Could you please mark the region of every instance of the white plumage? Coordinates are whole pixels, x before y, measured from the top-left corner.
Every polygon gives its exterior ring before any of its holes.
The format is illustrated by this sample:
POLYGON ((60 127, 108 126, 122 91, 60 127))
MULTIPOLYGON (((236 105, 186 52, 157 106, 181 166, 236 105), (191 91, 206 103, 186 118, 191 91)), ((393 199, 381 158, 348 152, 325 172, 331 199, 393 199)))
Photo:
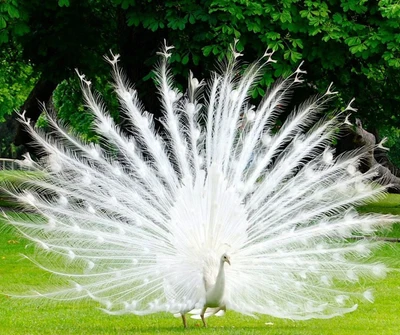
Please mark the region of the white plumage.
POLYGON ((396 219, 383 215, 358 215, 353 206, 382 193, 383 188, 369 182, 376 172, 359 173, 356 168, 362 153, 334 157, 330 144, 340 123, 339 117, 318 119, 324 104, 334 93, 329 88, 324 95, 308 100, 293 111, 279 130, 275 131, 274 125, 293 88, 302 81, 300 67, 289 77, 276 83, 257 107, 249 103, 249 92, 255 85, 265 64, 273 61, 269 52, 241 73, 236 64, 236 51, 222 74, 214 73, 209 83, 200 82, 190 75, 188 91, 183 95, 175 89, 167 64, 171 48, 166 46, 162 52, 157 74, 158 89, 164 116, 165 133, 156 135, 151 115, 143 110, 136 91, 126 80, 117 66, 118 55, 108 59, 113 68, 116 93, 132 127, 129 132, 122 132, 108 114, 99 97, 91 92, 90 82, 80 75, 85 102, 95 117, 96 129, 108 146, 84 143, 49 119, 55 131, 49 136, 32 129, 28 121, 22 116, 34 139, 48 157, 36 163, 28 156, 20 164, 40 173, 27 175, 26 191, 14 191, 16 198, 41 215, 7 219, 28 238, 36 243, 45 257, 34 258, 38 265, 55 274, 68 277, 72 285, 40 296, 64 300, 88 297, 101 303, 108 314, 130 313, 141 315, 165 311, 182 315, 186 326, 185 313, 190 312, 201 318, 229 309, 248 315, 265 314, 277 317, 294 319, 327 318, 353 311, 360 299, 372 300, 371 292, 348 288, 362 277, 383 277, 387 271, 384 264, 365 262, 376 243, 368 239, 351 242, 353 234, 371 235, 377 226, 389 224, 396 219))

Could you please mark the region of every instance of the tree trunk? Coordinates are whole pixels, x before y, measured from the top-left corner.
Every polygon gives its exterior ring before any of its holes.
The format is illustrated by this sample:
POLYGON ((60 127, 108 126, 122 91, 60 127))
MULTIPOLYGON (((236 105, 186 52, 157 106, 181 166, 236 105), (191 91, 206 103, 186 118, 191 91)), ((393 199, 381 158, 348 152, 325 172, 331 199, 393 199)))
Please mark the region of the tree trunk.
MULTIPOLYGON (((43 110, 42 103, 47 103, 50 99, 54 91, 57 86, 57 83, 53 82, 43 75, 39 79, 30 93, 24 104, 21 108, 21 112, 25 112, 25 116, 30 119, 33 124, 36 122, 43 110)), ((39 157, 40 153, 34 145, 32 145, 32 139, 31 137, 24 127, 24 126, 19 123, 18 124, 14 141, 15 146, 24 145, 28 152, 39 157)), ((15 113, 13 117, 16 117, 15 113)))
POLYGON ((346 124, 344 129, 345 133, 339 140, 336 149, 337 155, 359 148, 365 148, 365 152, 359 168, 361 172, 365 172, 373 167, 376 168, 377 174, 376 181, 383 185, 390 185, 387 190, 392 193, 400 193, 400 179, 385 163, 389 163, 395 168, 393 164, 390 162, 385 150, 376 145, 377 141, 376 136, 372 133, 367 131, 363 128, 360 120, 356 118, 356 123, 355 127, 346 124))

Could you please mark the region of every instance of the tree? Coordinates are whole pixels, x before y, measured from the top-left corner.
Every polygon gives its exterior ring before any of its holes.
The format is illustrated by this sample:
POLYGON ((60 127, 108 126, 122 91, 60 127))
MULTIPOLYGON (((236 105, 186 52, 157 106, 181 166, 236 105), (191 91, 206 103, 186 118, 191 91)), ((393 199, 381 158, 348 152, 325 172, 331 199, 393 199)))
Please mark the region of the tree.
POLYGON ((17 127, 15 120, 11 118, 10 114, 22 105, 31 90, 35 86, 36 78, 34 72, 31 66, 21 61, 21 52, 17 47, 0 49, 0 58, 0 157, 14 157, 18 156, 18 150, 14 145, 10 145, 13 141, 17 127))
MULTIPOLYGON (((258 87, 253 90, 253 97, 258 98, 277 77, 287 75, 303 58, 308 74, 308 91, 324 90, 332 80, 341 93, 339 101, 344 106, 353 96, 357 97, 358 116, 369 126, 384 128, 388 126, 399 126, 400 119, 397 108, 400 98, 397 91, 400 83, 400 36, 397 32, 399 28, 400 4, 393 0, 370 1, 362 0, 238 0, 168 1, 152 0, 145 1, 129 0, 64 0, 43 2, 38 0, 11 0, 0 4, 0 42, 4 45, 17 44, 22 52, 22 58, 25 64, 31 64, 37 81, 24 105, 31 120, 37 120, 41 111, 36 102, 49 100, 58 84, 73 75, 73 69, 77 67, 89 76, 103 77, 107 71, 100 56, 111 48, 119 52, 128 76, 136 84, 148 110, 158 113, 158 100, 154 93, 151 70, 157 60, 156 51, 164 37, 176 48, 171 58, 172 71, 183 86, 190 67, 198 78, 207 76, 209 70, 214 68, 215 58, 222 59, 234 39, 239 39, 238 50, 244 50, 244 60, 248 61, 262 55, 267 46, 276 51, 275 59, 282 60, 274 65, 272 71, 267 71, 258 87)), ((26 143, 27 139, 20 135, 20 143, 26 143)), ((67 110, 64 115, 69 119, 67 110)))
MULTIPOLYGON (((108 40, 106 25, 110 27, 113 21, 112 14, 108 9, 109 3, 102 1, 74 1, 73 5, 66 1, 59 1, 59 3, 52 1, 45 2, 37 1, 19 1, 15 0, 0 4, 0 11, 3 15, 0 21, 0 41, 5 45, 17 45, 21 51, 21 59, 31 66, 37 79, 32 89, 21 108, 34 123, 42 112, 42 108, 39 102, 48 102, 58 84, 64 79, 70 77, 75 67, 83 68, 95 73, 97 69, 95 64, 99 64, 98 55, 106 52, 107 48, 102 42, 108 40)), ((28 145, 30 140, 23 128, 18 127, 15 143, 28 145)), ((111 29, 110 33, 115 33, 115 29, 111 29)))

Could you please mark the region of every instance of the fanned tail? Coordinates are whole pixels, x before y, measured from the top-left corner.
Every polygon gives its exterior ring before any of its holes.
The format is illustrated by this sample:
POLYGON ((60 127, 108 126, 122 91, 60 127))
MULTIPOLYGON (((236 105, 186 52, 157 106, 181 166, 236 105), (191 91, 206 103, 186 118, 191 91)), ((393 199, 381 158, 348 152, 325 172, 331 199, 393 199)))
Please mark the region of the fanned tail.
MULTIPOLYGON (((321 110, 335 94, 330 86, 324 94, 310 99, 294 109, 280 129, 274 128, 277 119, 287 104, 292 90, 301 83, 304 72, 300 65, 293 74, 275 84, 257 106, 249 104, 249 93, 256 84, 265 65, 273 61, 270 51, 240 74, 238 64, 239 55, 235 50, 223 73, 214 73, 207 87, 190 74, 188 92, 182 95, 174 86, 168 66, 171 49, 165 44, 157 70, 156 80, 164 116, 161 121, 165 128, 163 136, 155 133, 152 116, 143 109, 135 89, 125 78, 118 67, 118 54, 106 59, 112 66, 116 94, 132 129, 123 132, 108 114, 103 103, 83 75, 79 74, 85 102, 95 117, 95 128, 104 141, 103 146, 83 142, 49 117, 52 133, 46 135, 32 128, 23 114, 20 119, 47 157, 36 163, 28 155, 20 166, 29 168, 22 191, 9 187, 9 191, 23 205, 35 211, 35 215, 10 215, 7 220, 39 247, 34 262, 52 273, 65 277, 70 284, 66 288, 36 295, 54 299, 67 300, 88 297, 100 302, 109 314, 133 313, 139 315, 163 311, 180 314, 204 308, 207 289, 214 283, 221 255, 228 252, 232 264, 226 271, 224 306, 247 315, 265 314, 292 319, 325 318, 353 311, 359 299, 373 300, 371 291, 355 292, 348 287, 363 278, 383 277, 388 270, 383 264, 366 262, 372 250, 380 245, 369 240, 352 241, 354 234, 373 235, 377 227, 398 221, 397 217, 376 214, 359 215, 353 207, 382 195, 385 189, 372 181, 376 172, 374 168, 363 174, 357 170, 363 151, 335 157, 330 145, 341 123, 341 113, 321 119, 321 110)), ((220 313, 217 308, 207 310, 206 317, 220 313)))

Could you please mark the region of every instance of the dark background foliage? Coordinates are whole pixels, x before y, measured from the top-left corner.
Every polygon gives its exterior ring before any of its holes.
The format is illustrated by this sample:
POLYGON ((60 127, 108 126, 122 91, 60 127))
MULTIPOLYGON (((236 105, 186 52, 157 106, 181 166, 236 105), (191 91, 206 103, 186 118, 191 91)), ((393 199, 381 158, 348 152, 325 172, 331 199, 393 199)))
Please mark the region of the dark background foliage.
MULTIPOLYGON (((110 49, 121 54, 122 65, 131 81, 135 82, 146 108, 158 118, 160 114, 152 80, 152 70, 157 60, 156 53, 164 38, 175 47, 171 66, 179 85, 184 87, 189 68, 200 78, 207 77, 218 59, 223 59, 234 39, 238 39, 238 50, 244 53, 243 61, 253 61, 269 47, 276 51, 274 58, 278 60, 264 76, 252 93, 254 99, 260 98, 277 77, 288 75, 303 59, 307 73, 307 84, 301 93, 303 99, 313 92, 324 91, 331 81, 340 94, 336 104, 344 106, 356 96, 357 117, 362 119, 365 126, 376 133, 389 136, 393 159, 398 159, 397 151, 400 125, 398 88, 400 83, 400 4, 392 0, 371 1, 361 0, 200 0, 196 1, 124 0, 65 0, 53 1, 25 0, 5 0, 0 3, 0 121, 9 120, 0 126, 1 156, 14 156, 18 154, 17 145, 25 145, 30 151, 29 138, 15 123, 14 109, 24 110, 34 123, 43 112, 38 100, 52 106, 60 118, 68 123, 87 139, 96 140, 91 130, 91 119, 81 104, 80 89, 73 69, 77 68, 91 78, 105 97, 114 116, 119 116, 109 83, 109 69, 101 57, 110 49), (14 145, 9 144, 14 137, 14 145)), ((41 125, 45 127, 45 119, 39 119, 41 125)))

